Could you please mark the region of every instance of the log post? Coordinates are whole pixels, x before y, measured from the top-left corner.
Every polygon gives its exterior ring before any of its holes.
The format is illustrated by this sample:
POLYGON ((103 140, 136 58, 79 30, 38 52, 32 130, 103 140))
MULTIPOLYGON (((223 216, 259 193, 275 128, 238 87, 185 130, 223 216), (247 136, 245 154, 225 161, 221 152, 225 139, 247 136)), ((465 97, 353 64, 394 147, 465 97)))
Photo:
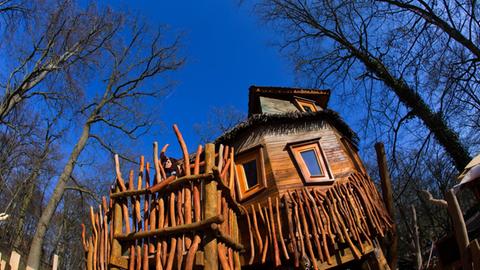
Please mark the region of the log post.
MULTIPOLYGON (((203 205, 204 213, 204 218, 206 219, 217 215, 217 210, 218 206, 217 199, 217 182, 210 179, 206 180, 205 187, 205 197, 203 205)), ((217 241, 212 230, 207 231, 204 248, 205 260, 205 270, 214 270, 218 269, 218 256, 217 241)), ((212 173, 215 162, 215 144, 206 144, 205 151, 205 173, 212 173)))
MULTIPOLYGON (((121 234, 122 232, 122 205, 116 200, 114 203, 114 208, 113 227, 113 231, 114 235, 117 234, 121 234)), ((113 258, 109 261, 112 261, 112 259, 118 258, 122 256, 122 248, 120 242, 114 237, 112 240, 111 252, 110 257, 113 258)), ((115 189, 115 193, 120 192, 118 185, 116 185, 115 189)), ((116 267, 112 267, 111 270, 118 270, 120 269, 116 267)))
POLYGON ((10 268, 9 269, 13 270, 17 270, 19 268, 20 262, 20 258, 21 258, 20 254, 15 251, 12 251, 10 258, 9 263, 10 268))
POLYGON ((445 196, 448 206, 448 210, 453 222, 454 230, 455 235, 458 247, 460 252, 463 269, 471 269, 471 262, 468 255, 469 238, 467 232, 466 226, 460 206, 456 197, 453 190, 451 189, 447 191, 445 196))
POLYGON ((423 263, 421 251, 419 236, 419 232, 417 220, 416 210, 414 205, 412 204, 411 206, 413 231, 413 235, 415 251, 415 256, 416 268, 417 270, 421 270, 422 268, 423 263))
POLYGON ((389 244, 387 253, 388 263, 391 269, 396 269, 398 260, 398 238, 395 220, 395 216, 393 202, 393 194, 390 175, 388 167, 387 162, 384 145, 382 142, 377 142, 375 145, 377 160, 381 182, 381 186, 383 199, 387 210, 393 222, 393 226, 391 236, 391 240, 389 244))
POLYGON ((52 266, 52 270, 57 270, 58 268, 59 263, 59 259, 58 255, 54 254, 53 259, 52 266))

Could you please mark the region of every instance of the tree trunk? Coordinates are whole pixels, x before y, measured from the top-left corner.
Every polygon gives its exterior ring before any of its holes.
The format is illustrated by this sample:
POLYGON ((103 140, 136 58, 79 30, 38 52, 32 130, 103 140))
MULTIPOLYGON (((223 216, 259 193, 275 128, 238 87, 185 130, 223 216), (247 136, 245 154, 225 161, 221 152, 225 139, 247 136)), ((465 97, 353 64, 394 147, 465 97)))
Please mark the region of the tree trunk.
POLYGON ((31 269, 39 269, 40 262, 42 254, 42 247, 44 238, 49 225, 57 207, 61 200, 67 183, 73 171, 77 161, 81 153, 84 149, 88 140, 90 133, 91 123, 88 119, 83 128, 82 133, 71 153, 62 173, 59 177, 55 188, 47 206, 43 211, 36 228, 36 231, 33 237, 28 257, 27 264, 31 269))

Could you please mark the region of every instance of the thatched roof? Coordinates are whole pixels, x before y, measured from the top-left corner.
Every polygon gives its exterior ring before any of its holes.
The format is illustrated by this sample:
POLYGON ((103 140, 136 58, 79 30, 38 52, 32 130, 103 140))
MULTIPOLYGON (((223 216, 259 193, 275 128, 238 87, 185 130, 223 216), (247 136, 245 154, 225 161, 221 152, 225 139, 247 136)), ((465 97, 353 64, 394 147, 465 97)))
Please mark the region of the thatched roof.
POLYGON ((359 139, 357 135, 335 111, 326 109, 318 112, 292 112, 281 114, 256 114, 252 115, 246 120, 240 123, 230 130, 226 132, 217 139, 214 143, 222 143, 227 144, 236 139, 241 135, 252 130, 252 129, 260 126, 264 128, 275 126, 290 125, 299 125, 313 123, 321 123, 325 121, 337 128, 344 136, 351 140, 354 144, 358 144, 359 139))

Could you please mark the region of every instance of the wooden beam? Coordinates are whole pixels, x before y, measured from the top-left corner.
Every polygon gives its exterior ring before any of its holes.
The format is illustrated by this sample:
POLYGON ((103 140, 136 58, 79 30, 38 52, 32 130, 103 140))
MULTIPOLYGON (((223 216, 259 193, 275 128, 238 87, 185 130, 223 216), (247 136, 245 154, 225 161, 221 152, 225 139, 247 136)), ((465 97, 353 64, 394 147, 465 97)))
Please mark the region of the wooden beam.
MULTIPOLYGON (((214 231, 207 231, 205 239, 204 254, 205 270, 218 270, 218 254, 217 241, 213 232, 214 231)), ((218 206, 217 199, 217 182, 212 180, 207 180, 205 184, 205 198, 203 202, 204 216, 205 219, 212 217, 217 215, 217 210, 218 206)), ((212 173, 213 167, 215 163, 215 144, 206 144, 205 151, 205 173, 212 173)))
POLYGON ((448 206, 448 210, 453 222, 455 236, 461 257, 462 264, 464 269, 471 269, 471 262, 468 255, 468 251, 469 239, 465 223, 461 209, 457 199, 452 188, 446 192, 445 196, 448 206), (470 267, 468 266, 470 263, 470 267))
POLYGON ((393 193, 391 181, 391 177, 389 172, 385 150, 383 142, 377 142, 375 145, 379 173, 381 181, 382 195, 387 211, 390 216, 393 223, 393 228, 391 232, 391 238, 389 242, 387 256, 389 265, 391 269, 396 269, 398 261, 398 238, 395 220, 395 215, 393 199, 393 193))
POLYGON ((20 254, 15 251, 12 251, 10 256, 9 265, 11 270, 17 270, 19 268, 20 262, 20 254))
POLYGON ((419 230, 417 222, 417 218, 415 206, 412 203, 411 207, 412 217, 412 222, 414 242, 415 252, 416 269, 419 270, 422 268, 423 261, 422 257, 421 250, 419 235, 419 230))
POLYGON ((109 264, 111 268, 108 269, 128 269, 128 261, 126 258, 119 256, 121 257, 111 257, 110 260, 109 264))
POLYGON ((230 192, 233 191, 223 183, 220 176, 220 172, 217 167, 213 167, 213 171, 214 179, 217 183, 217 188, 222 191, 223 195, 227 201, 228 203, 230 208, 238 214, 242 215, 243 211, 241 207, 232 196, 230 192))
MULTIPOLYGON (((116 234, 121 234, 123 225, 122 218, 122 207, 120 203, 116 200, 113 207, 114 208, 113 219, 113 233, 116 234)), ((117 265, 111 263, 119 260, 116 260, 122 256, 122 247, 120 243, 117 239, 113 238, 112 241, 110 257, 110 264, 114 266, 110 270, 115 270, 120 269, 116 267, 117 265)), ((119 188, 117 184, 114 191, 119 192, 119 188)), ((127 267, 124 267, 125 269, 129 267, 127 263, 127 267)))
POLYGON ((159 229, 148 231, 143 231, 127 234, 115 234, 113 238, 123 241, 127 241, 155 236, 160 237, 168 236, 176 234, 180 234, 192 231, 208 229, 213 224, 220 224, 224 222, 223 216, 219 215, 214 216, 201 221, 188 224, 186 224, 170 227, 166 227, 159 229))
POLYGON ((215 233, 215 234, 219 241, 234 249, 241 252, 242 251, 246 250, 245 249, 243 245, 237 242, 232 238, 224 233, 219 227, 217 224, 212 224, 211 228, 215 233))
MULTIPOLYGON (((327 269, 339 266, 340 265, 344 264, 353 260, 355 260, 355 256, 351 249, 349 247, 345 247, 344 249, 339 250, 335 250, 335 251, 330 257, 330 258, 332 262, 330 265, 327 260, 321 261, 318 262, 318 268, 321 269, 327 269)), ((369 244, 368 242, 363 242, 365 253, 362 255, 364 256, 374 251, 374 246, 369 244)))
POLYGON ((470 242, 469 246, 471 257, 472 257, 473 269, 480 269, 480 246, 479 241, 480 240, 476 239, 471 242, 470 242))
POLYGON ((174 180, 163 188, 155 192, 150 192, 155 186, 150 187, 149 189, 129 190, 121 192, 116 192, 110 195, 111 198, 126 197, 155 193, 159 194, 160 193, 165 193, 175 191, 185 185, 192 181, 205 179, 209 179, 214 177, 212 173, 205 173, 205 174, 186 176, 178 178, 174 180))
POLYGON ((59 259, 58 255, 54 254, 52 264, 52 270, 56 270, 58 269, 59 259))

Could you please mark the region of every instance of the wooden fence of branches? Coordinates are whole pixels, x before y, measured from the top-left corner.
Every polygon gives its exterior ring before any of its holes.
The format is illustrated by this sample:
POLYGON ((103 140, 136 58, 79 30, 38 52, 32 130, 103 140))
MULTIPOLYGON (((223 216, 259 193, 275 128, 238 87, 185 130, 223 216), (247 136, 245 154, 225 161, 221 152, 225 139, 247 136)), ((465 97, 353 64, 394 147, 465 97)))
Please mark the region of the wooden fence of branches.
MULTIPOLYGON (((173 126, 183 153, 183 160, 179 162, 173 174, 166 169, 159 158, 158 145, 154 142, 153 179, 151 179, 151 165, 141 157, 139 170, 136 178, 133 170, 129 172, 128 182, 123 179, 117 155, 115 159, 116 169, 116 180, 111 192, 109 202, 105 197, 96 211, 92 206, 90 211, 91 223, 91 236, 87 237, 84 224, 82 236, 86 257, 86 269, 147 269, 154 265, 158 269, 167 269, 178 268, 191 269, 196 265, 202 265, 207 269, 217 269, 219 261, 223 268, 232 269, 240 268, 239 252, 244 249, 239 240, 237 217, 243 211, 235 200, 234 187, 234 171, 233 149, 222 145, 216 150, 214 144, 207 144, 203 152, 203 146, 199 146, 195 155, 190 156, 182 136, 177 127, 173 126)), ((165 158, 167 144, 161 151, 160 156, 165 158)))

